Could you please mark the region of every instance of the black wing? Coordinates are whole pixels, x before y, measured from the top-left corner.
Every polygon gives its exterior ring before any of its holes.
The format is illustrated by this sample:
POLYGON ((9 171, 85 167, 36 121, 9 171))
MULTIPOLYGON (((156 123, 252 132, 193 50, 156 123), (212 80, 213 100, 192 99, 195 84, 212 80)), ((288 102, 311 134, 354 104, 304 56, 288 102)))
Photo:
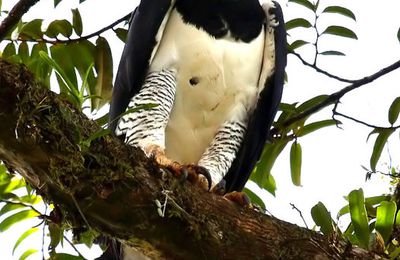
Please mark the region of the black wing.
POLYGON ((275 70, 273 75, 266 80, 265 87, 261 93, 255 110, 249 120, 248 126, 242 144, 236 157, 230 169, 224 178, 225 182, 225 192, 237 191, 241 191, 244 187, 254 167, 262 153, 263 147, 269 135, 270 129, 277 111, 281 99, 284 81, 284 75, 287 58, 286 37, 285 25, 281 8, 278 3, 274 2, 276 8, 271 9, 279 24, 275 29, 274 35, 275 39, 275 70))
POLYGON ((109 118, 109 129, 115 131, 118 121, 118 116, 125 111, 132 97, 140 90, 148 69, 151 55, 156 43, 156 35, 165 16, 171 4, 171 0, 142 0, 139 5, 133 13, 126 43, 121 58, 114 86, 110 107, 109 118))

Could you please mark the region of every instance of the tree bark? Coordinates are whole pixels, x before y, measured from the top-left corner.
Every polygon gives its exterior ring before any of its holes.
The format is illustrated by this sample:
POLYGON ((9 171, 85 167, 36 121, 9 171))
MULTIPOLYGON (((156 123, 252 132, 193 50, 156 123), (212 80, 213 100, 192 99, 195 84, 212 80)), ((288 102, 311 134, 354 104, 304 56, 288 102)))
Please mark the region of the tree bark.
POLYGON ((196 186, 172 176, 160 169, 154 161, 146 157, 140 150, 126 145, 112 135, 103 136, 87 142, 101 128, 66 101, 37 82, 24 66, 10 64, 0 59, 0 159, 4 161, 9 168, 21 174, 47 201, 59 206, 65 219, 77 226, 91 228, 113 237, 123 240, 151 258, 186 259, 381 259, 377 254, 354 247, 337 238, 328 238, 317 233, 277 219, 259 212, 255 209, 241 207, 217 195, 207 192, 196 186), (157 200, 163 203, 168 196, 165 216, 161 217, 158 213, 157 200))

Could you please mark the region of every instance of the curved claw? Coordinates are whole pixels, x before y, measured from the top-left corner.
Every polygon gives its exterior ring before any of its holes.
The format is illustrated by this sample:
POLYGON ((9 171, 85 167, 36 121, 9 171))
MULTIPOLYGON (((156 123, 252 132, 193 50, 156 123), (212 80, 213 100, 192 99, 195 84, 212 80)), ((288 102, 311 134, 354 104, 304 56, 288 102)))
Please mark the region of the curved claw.
POLYGON ((224 195, 224 199, 225 198, 243 207, 250 206, 251 206, 251 201, 249 197, 243 192, 240 192, 234 191, 224 195))
POLYGON ((211 175, 207 169, 203 167, 199 166, 196 167, 201 171, 196 171, 197 173, 202 175, 204 176, 208 183, 208 189, 206 190, 210 191, 212 184, 212 180, 211 175))
POLYGON ((195 165, 186 165, 182 167, 181 171, 184 175, 184 173, 188 174, 187 177, 190 181, 194 182, 198 181, 200 175, 204 176, 204 177, 207 181, 207 190, 210 191, 212 184, 212 182, 211 175, 207 169, 201 166, 195 165), (191 175, 192 173, 192 177, 191 175))
POLYGON ((224 179, 222 179, 219 183, 215 185, 212 191, 214 193, 218 195, 222 195, 221 196, 225 194, 226 192, 226 180, 224 179))

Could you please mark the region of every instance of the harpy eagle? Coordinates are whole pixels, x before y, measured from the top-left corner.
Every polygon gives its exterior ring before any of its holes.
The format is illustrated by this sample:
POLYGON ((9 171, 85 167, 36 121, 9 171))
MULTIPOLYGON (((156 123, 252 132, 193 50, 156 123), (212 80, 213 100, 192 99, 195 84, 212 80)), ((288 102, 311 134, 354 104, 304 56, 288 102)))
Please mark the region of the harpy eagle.
POLYGON ((109 126, 118 136, 122 136, 128 144, 140 147, 148 156, 154 156, 159 164, 177 171, 184 171, 205 176, 209 185, 213 187, 217 186, 223 193, 242 190, 260 156, 281 99, 286 61, 286 37, 285 26, 281 9, 277 2, 267 0, 262 4, 257 0, 142 0, 132 16, 126 44, 121 59, 112 95, 109 126), (140 106, 146 104, 156 104, 149 109, 143 109, 121 116, 127 109, 140 106))

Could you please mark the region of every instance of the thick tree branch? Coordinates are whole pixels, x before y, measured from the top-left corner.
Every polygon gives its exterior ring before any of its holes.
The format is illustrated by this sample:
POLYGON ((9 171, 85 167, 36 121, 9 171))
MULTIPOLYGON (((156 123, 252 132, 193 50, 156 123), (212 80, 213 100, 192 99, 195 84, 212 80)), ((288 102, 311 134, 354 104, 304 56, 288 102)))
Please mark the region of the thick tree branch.
POLYGON ((32 6, 36 4, 39 0, 20 0, 12 9, 9 13, 7 17, 1 22, 0 27, 0 42, 4 39, 9 32, 13 29, 21 18, 32 6))
POLYGON ((332 240, 312 231, 281 221, 248 208, 242 208, 220 196, 209 193, 196 186, 165 174, 139 150, 124 144, 113 136, 105 136, 92 141, 90 147, 83 146, 83 141, 100 129, 94 122, 89 120, 69 104, 35 82, 32 76, 25 68, 12 65, 0 60, 0 158, 10 167, 21 174, 46 198, 62 210, 64 218, 76 226, 85 227, 87 221, 92 228, 117 238, 124 239, 145 254, 154 258, 185 259, 380 259, 375 253, 351 247, 342 241, 332 240), (165 217, 159 217, 155 200, 164 201, 167 190, 169 196, 165 217))

